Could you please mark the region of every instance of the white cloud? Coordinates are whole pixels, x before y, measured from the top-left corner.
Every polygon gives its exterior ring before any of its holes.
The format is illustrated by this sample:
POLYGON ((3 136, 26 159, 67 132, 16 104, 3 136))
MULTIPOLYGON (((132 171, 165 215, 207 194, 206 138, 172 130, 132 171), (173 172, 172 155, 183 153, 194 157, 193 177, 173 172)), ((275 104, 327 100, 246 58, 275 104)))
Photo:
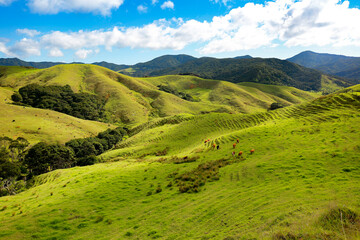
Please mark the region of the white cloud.
POLYGON ((7 48, 5 43, 4 42, 0 42, 0 52, 1 52, 8 56, 14 56, 14 54, 10 52, 8 48, 7 48))
POLYGON ((159 0, 152 0, 152 4, 155 5, 158 1, 159 0))
POLYGON ((16 0, 0 0, 0 6, 8 6, 13 2, 16 0))
POLYGON ((84 58, 85 60, 88 56, 88 55, 93 53, 93 50, 81 49, 77 51, 76 50, 75 55, 76 57, 83 60, 84 58))
POLYGON ((201 46, 198 50, 201 54, 206 54, 254 49, 262 47, 272 47, 278 44, 289 46, 345 46, 360 46, 360 29, 357 25, 360 21, 360 9, 351 9, 347 1, 340 2, 336 0, 304 0, 300 1, 290 0, 278 0, 262 4, 249 3, 242 7, 236 8, 223 16, 216 16, 210 21, 184 20, 180 18, 168 20, 161 19, 140 27, 115 27, 111 29, 89 31, 67 32, 56 31, 41 35, 37 40, 24 39, 9 48, 4 44, 0 45, 0 50, 6 54, 31 54, 35 55, 40 53, 40 48, 50 49, 50 55, 60 55, 60 51, 68 49, 74 50, 79 58, 86 58, 89 54, 96 53, 96 49, 103 47, 109 51, 113 48, 124 48, 167 49, 180 50, 189 45, 195 43, 201 46))
POLYGON ((167 9, 165 8, 174 9, 174 3, 173 2, 169 0, 169 1, 164 2, 161 6, 161 9, 167 9))
POLYGON ((65 55, 63 53, 60 49, 56 48, 52 48, 51 50, 50 48, 49 55, 49 56, 54 57, 61 57, 65 55))
POLYGON ((31 39, 25 38, 23 38, 8 49, 9 55, 18 56, 25 56, 25 57, 34 55, 36 56, 40 56, 41 54, 41 48, 39 42, 36 41, 31 39))
POLYGON ((110 15, 112 9, 117 9, 121 5, 122 5, 124 0, 65 0, 30 0, 28 5, 32 11, 36 13, 47 14, 56 14, 60 12, 91 12, 103 15, 110 15))
POLYGON ((143 5, 139 5, 137 8, 138 12, 141 13, 146 13, 148 9, 147 7, 143 5))
POLYGON ((25 28, 26 29, 19 29, 15 30, 18 32, 16 33, 23 34, 24 34, 30 37, 33 37, 40 34, 42 32, 36 31, 38 30, 33 30, 25 28))

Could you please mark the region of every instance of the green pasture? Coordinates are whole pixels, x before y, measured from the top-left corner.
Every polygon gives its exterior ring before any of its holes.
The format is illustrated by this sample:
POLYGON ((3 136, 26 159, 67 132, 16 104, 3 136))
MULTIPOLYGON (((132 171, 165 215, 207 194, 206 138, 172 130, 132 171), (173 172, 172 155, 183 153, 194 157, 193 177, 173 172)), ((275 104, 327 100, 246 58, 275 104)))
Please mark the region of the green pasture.
POLYGON ((360 239, 360 233, 360 142, 360 94, 351 92, 322 97, 311 102, 263 113, 247 114, 214 113, 201 115, 184 114, 150 121, 134 128, 128 139, 118 144, 117 148, 99 157, 107 163, 54 171, 37 177, 34 187, 17 195, 0 198, 0 239, 238 239, 360 239), (175 177, 188 175, 201 164, 207 164, 221 159, 228 164, 218 170, 217 179, 210 179, 195 193, 180 193, 175 177), (242 157, 232 157, 233 152, 243 151, 242 157), (212 148, 212 144, 221 146, 218 150, 212 148), (182 163, 173 159, 184 159, 182 163), (190 158, 196 161, 185 162, 190 158), (233 144, 239 140, 234 149, 233 144), (204 144, 205 139, 211 140, 204 144))

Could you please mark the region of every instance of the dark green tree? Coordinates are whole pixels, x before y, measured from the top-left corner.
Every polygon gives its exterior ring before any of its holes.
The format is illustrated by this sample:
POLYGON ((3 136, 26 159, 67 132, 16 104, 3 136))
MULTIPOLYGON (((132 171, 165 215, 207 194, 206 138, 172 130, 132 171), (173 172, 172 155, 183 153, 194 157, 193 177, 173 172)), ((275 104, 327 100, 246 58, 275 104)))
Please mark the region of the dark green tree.
POLYGON ((63 145, 57 144, 48 144, 41 142, 32 147, 28 152, 25 157, 24 161, 27 166, 30 170, 32 174, 37 175, 53 170, 58 169, 68 168, 74 166, 76 161, 73 150, 63 145))

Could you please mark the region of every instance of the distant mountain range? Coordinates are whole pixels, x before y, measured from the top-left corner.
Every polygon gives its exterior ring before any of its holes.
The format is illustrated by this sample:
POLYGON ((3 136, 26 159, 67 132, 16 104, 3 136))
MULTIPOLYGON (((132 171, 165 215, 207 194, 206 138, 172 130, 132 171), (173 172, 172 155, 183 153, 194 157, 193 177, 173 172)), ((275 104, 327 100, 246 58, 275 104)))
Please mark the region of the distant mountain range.
MULTIPOLYGON (((232 58, 224 59, 220 59, 204 57, 187 62, 176 67, 168 68, 161 70, 152 72, 149 76, 176 75, 178 74, 183 75, 190 74, 199 76, 208 79, 215 79, 228 81, 236 83, 243 82, 253 82, 267 84, 292 86, 304 90, 320 90, 322 86, 321 82, 324 75, 319 71, 301 66, 288 61, 274 58, 269 59, 257 58, 244 58, 238 59, 232 58)), ((350 83, 339 78, 327 76, 334 83, 339 86, 345 87, 351 85, 350 83)))
MULTIPOLYGON (((248 55, 221 59, 207 57, 197 58, 187 55, 167 55, 161 56, 150 61, 133 65, 117 64, 105 62, 96 62, 92 64, 100 66, 134 77, 173 75, 195 75, 203 78, 229 81, 234 83, 245 82, 255 82, 269 84, 292 86, 304 90, 319 90, 323 88, 324 75, 327 81, 333 83, 341 87, 346 87, 360 82, 360 58, 342 56, 327 54, 322 54, 306 51, 286 60, 282 60, 274 58, 265 59, 261 58, 254 58, 248 55), (333 76, 325 76, 322 72, 332 75, 333 76)), ((26 62, 16 58, 4 58, 0 60, 0 65, 9 66, 22 66, 38 68, 46 68, 65 63, 59 62, 26 62)))
POLYGON ((309 68, 312 68, 323 72, 329 74, 350 79, 354 79, 359 80, 358 83, 360 82, 360 57, 351 57, 340 55, 329 54, 323 53, 317 53, 309 51, 305 51, 291 58, 287 59, 287 60, 309 68))
POLYGON ((48 68, 57 65, 61 64, 65 64, 67 63, 59 62, 28 62, 21 60, 17 58, 0 58, 0 66, 20 66, 38 68, 42 69, 43 68, 48 68))

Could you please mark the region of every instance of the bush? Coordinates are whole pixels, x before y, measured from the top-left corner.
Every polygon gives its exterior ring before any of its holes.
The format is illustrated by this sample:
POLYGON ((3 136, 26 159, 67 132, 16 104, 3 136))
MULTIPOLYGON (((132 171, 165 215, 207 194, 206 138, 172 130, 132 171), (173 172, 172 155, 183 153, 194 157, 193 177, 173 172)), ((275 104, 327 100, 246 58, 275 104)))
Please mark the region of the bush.
POLYGON ((122 140, 127 133, 127 131, 123 128, 119 127, 115 129, 109 129, 103 132, 99 133, 97 137, 84 138, 80 139, 74 139, 64 144, 68 147, 72 148, 77 158, 82 158, 88 156, 95 155, 99 155, 115 146, 118 142, 122 140))
POLYGON ((26 155, 24 160, 28 167, 34 175, 38 175, 57 169, 68 168, 74 166, 75 162, 75 158, 73 150, 62 145, 58 144, 48 144, 41 142, 31 148, 26 155))
POLYGON ((276 102, 275 102, 271 104, 269 108, 269 110, 273 110, 285 107, 280 103, 276 102))
POLYGON ((87 156, 80 158, 79 157, 76 161, 76 165, 79 166, 83 166, 92 165, 96 163, 97 161, 98 163, 98 161, 95 155, 89 155, 91 156, 87 156))
POLYGON ((343 227, 348 227, 355 224, 359 221, 359 218, 357 213, 349 209, 344 207, 345 208, 335 208, 331 209, 320 217, 319 222, 320 225, 325 229, 329 230, 338 229, 338 230, 342 228, 343 227))
POLYGON ((158 85, 159 90, 169 93, 170 93, 178 97, 188 101, 195 101, 193 97, 189 94, 182 92, 180 92, 171 88, 170 86, 164 85, 158 85))
POLYGON ((182 175, 176 174, 172 174, 168 177, 175 177, 175 181, 181 193, 190 192, 199 192, 201 186, 204 186, 207 181, 214 181, 219 180, 219 169, 222 167, 227 165, 231 163, 228 159, 220 159, 218 160, 201 164, 195 169, 191 171, 180 174, 182 175))
POLYGON ((42 86, 35 84, 30 84, 19 89, 19 93, 14 93, 12 96, 13 101, 18 102, 29 105, 33 107, 46 109, 50 109, 84 119, 95 120, 101 119, 104 113, 104 107, 106 100, 98 98, 96 95, 85 93, 74 93, 69 85, 63 86, 42 86))
POLYGON ((22 102, 23 99, 21 95, 17 92, 15 92, 11 97, 12 101, 17 102, 22 102))

